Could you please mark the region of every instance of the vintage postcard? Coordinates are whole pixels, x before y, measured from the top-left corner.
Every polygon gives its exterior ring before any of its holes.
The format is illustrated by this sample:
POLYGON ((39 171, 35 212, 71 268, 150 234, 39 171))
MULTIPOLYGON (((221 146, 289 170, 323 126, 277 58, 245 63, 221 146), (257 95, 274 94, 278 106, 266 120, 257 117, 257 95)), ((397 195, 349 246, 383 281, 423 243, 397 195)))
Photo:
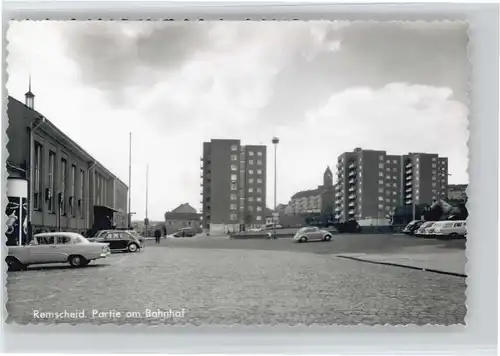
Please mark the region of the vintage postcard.
POLYGON ((288 21, 146 22, 136 21, 11 21, 7 35, 8 93, 6 246, 8 323, 26 324, 309 325, 441 325, 466 324, 466 266, 469 111, 468 24, 464 22, 288 21))

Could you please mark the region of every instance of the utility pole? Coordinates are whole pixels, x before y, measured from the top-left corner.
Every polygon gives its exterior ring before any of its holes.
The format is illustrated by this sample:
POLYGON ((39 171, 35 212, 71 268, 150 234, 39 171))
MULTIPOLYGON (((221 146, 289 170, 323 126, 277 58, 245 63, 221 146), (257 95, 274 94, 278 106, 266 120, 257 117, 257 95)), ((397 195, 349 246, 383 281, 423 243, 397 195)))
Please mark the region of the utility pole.
POLYGON ((132 166, 131 162, 132 150, 132 134, 130 131, 129 136, 129 167, 128 188, 128 208, 127 221, 128 229, 131 229, 131 219, 132 215, 131 210, 131 178, 132 166))

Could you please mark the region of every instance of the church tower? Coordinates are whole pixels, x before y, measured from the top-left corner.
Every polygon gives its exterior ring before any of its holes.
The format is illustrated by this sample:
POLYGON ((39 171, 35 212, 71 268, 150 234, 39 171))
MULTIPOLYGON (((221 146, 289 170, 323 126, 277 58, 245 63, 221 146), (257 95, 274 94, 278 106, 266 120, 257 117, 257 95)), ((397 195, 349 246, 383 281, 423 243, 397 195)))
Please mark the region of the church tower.
POLYGON ((333 185, 333 176, 332 171, 331 171, 329 166, 328 166, 324 173, 323 181, 323 185, 325 188, 332 187, 333 185))
POLYGON ((33 110, 34 110, 34 101, 35 95, 32 93, 31 88, 31 76, 30 74, 29 81, 29 89, 27 93, 25 95, 25 105, 29 108, 33 110))

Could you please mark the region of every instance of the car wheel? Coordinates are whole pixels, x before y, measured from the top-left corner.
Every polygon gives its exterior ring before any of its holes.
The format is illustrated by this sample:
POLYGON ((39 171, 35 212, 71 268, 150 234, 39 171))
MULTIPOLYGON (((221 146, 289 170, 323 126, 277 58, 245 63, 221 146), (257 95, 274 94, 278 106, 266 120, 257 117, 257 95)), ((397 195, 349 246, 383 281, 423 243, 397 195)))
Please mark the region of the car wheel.
POLYGON ((331 235, 326 235, 324 238, 325 241, 331 241, 332 237, 331 235))
POLYGON ((83 256, 79 255, 71 255, 68 260, 69 264, 73 267, 78 267, 85 266, 89 263, 88 262, 83 256))
POLYGON ((302 242, 307 242, 307 237, 303 236, 299 239, 299 242, 304 243, 302 242))
POLYGON ((134 243, 130 243, 132 244, 129 244, 128 249, 129 252, 137 252, 138 250, 138 245, 134 243))
POLYGON ((17 258, 10 256, 9 255, 6 259, 6 262, 8 266, 8 270, 11 271, 20 271, 26 269, 27 265, 25 265, 18 260, 17 258))

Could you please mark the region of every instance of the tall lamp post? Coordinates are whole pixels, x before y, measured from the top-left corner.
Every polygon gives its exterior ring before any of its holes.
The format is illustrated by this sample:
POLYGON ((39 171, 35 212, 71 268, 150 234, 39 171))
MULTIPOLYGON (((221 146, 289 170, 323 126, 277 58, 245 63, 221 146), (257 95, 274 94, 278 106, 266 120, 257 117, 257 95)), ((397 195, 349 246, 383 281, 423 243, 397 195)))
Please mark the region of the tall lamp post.
POLYGON ((277 137, 273 137, 272 142, 274 146, 274 205, 273 220, 274 234, 274 238, 276 238, 276 220, 277 198, 277 146, 279 142, 279 138, 277 137))

